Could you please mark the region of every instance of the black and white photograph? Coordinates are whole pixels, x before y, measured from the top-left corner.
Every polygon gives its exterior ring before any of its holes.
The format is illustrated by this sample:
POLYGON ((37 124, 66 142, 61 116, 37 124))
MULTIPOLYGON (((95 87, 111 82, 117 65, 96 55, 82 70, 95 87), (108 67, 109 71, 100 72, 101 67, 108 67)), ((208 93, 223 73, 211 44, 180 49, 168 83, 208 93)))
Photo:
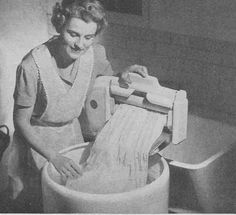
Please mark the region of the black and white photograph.
POLYGON ((0 0, 0 214, 14 213, 65 214, 163 214, 171 213, 188 214, 222 213, 231 214, 236 213, 236 0, 230 0, 0 0))

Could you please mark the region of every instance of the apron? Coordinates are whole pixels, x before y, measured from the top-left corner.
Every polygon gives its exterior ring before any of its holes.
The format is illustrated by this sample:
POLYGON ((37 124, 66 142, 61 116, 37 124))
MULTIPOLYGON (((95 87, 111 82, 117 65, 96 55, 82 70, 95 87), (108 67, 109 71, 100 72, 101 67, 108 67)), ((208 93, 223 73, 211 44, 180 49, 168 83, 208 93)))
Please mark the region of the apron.
MULTIPOLYGON (((44 145, 53 149, 57 152, 65 148, 75 144, 82 143, 83 139, 78 118, 84 105, 92 74, 94 61, 94 57, 93 48, 91 47, 77 60, 76 60, 72 69, 77 73, 73 84, 71 88, 67 89, 64 83, 61 79, 53 63, 48 48, 44 45, 42 45, 32 51, 33 58, 38 68, 38 73, 44 88, 47 103, 44 113, 39 117, 32 116, 31 121, 31 125, 43 141, 44 145)), ((13 191, 13 198, 14 200, 27 185, 35 183, 31 181, 38 181, 38 179, 33 180, 34 177, 40 178, 40 169, 44 166, 46 159, 31 148, 24 141, 23 137, 17 132, 14 133, 12 147, 9 157, 8 173, 10 177, 13 191)))

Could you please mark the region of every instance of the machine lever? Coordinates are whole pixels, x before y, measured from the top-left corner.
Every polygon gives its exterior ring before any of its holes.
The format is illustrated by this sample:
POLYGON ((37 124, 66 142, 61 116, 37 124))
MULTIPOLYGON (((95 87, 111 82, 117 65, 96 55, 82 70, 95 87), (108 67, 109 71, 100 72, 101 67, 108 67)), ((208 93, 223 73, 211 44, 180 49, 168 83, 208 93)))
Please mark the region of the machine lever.
POLYGON ((171 143, 171 134, 168 130, 164 128, 161 134, 154 143, 149 153, 150 157, 151 156, 157 153, 163 149, 171 143))

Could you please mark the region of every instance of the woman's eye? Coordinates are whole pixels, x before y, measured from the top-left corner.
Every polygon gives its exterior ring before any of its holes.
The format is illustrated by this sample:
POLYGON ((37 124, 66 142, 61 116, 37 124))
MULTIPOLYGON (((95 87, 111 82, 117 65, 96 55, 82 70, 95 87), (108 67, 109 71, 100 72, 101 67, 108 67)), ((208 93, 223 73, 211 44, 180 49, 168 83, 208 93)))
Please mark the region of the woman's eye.
POLYGON ((93 39, 95 37, 93 36, 85 36, 85 39, 88 40, 93 39))
POLYGON ((77 34, 72 32, 68 32, 71 37, 77 37, 78 35, 77 34))

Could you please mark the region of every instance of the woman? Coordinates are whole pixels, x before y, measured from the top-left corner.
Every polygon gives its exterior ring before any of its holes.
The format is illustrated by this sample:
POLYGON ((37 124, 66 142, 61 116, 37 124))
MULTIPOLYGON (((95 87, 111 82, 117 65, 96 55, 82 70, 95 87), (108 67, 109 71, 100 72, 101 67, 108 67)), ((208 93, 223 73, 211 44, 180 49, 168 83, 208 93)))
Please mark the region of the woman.
MULTIPOLYGON (((60 150, 72 145, 84 142, 78 118, 80 114, 87 96, 92 88, 95 78, 100 75, 114 75, 109 61, 106 59, 105 50, 101 45, 94 44, 94 38, 106 27, 106 22, 104 10, 98 0, 64 0, 61 5, 57 3, 53 11, 52 22, 59 34, 40 46, 32 50, 29 54, 25 56, 18 68, 17 72, 16 85, 14 96, 15 103, 14 108, 14 116, 15 132, 10 161, 9 174, 12 180, 13 198, 16 198, 21 191, 25 191, 31 200, 40 193, 40 170, 43 166, 46 160, 51 162, 60 174, 64 177, 74 178, 79 177, 82 173, 79 167, 70 159, 65 157, 58 153, 60 150), (32 190, 37 191, 36 194, 28 194, 32 190)), ((143 76, 148 75, 145 67, 134 65, 127 69, 120 77, 122 82, 129 82, 128 72, 137 72, 143 76)), ((32 208, 31 213, 37 208, 32 208)), ((37 205, 41 198, 37 200, 37 205)))

